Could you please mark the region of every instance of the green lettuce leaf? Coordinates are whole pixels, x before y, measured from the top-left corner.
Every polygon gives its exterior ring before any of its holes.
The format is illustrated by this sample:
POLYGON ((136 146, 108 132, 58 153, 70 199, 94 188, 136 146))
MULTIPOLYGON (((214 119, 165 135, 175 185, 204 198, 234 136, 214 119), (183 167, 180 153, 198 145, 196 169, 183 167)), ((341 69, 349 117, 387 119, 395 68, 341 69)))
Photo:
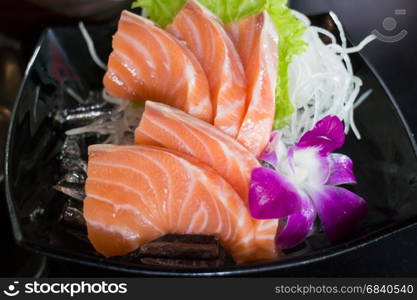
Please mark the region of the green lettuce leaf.
POLYGON ((260 12, 264 9, 266 1, 254 0, 200 0, 199 2, 203 4, 215 14, 226 24, 232 22, 238 21, 244 18, 249 16, 260 12))
POLYGON ((266 8, 277 29, 279 36, 279 66, 279 72, 276 95, 276 107, 274 129, 280 129, 284 127, 288 124, 288 117, 295 111, 289 95, 289 75, 288 70, 294 56, 301 54, 305 51, 307 44, 303 39, 304 32, 306 28, 291 12, 286 5, 288 0, 270 0, 266 8))
MULTIPOLYGON (((199 2, 203 4, 226 23, 237 21, 243 18, 259 12, 263 10, 267 1, 253 0, 200 0, 199 2)), ((132 8, 140 7, 146 9, 146 13, 149 18, 163 27, 165 27, 171 23, 186 1, 187 0, 137 0, 132 3, 132 8)))
MULTIPOLYGON (((200 0, 201 3, 222 19, 224 23, 236 22, 248 16, 259 13, 264 10, 268 11, 277 29, 279 36, 279 70, 277 86, 276 109, 274 129, 281 128, 287 125, 287 119, 294 111, 289 95, 289 86, 288 69, 294 55, 301 54, 305 49, 307 44, 303 41, 303 36, 305 28, 301 22, 294 16, 291 13, 287 6, 288 0, 200 0)), ((132 8, 140 7, 146 9, 146 13, 149 18, 164 28, 171 23, 184 4, 186 0, 137 0, 132 4, 132 8)))
POLYGON ((140 7, 146 10, 146 13, 149 19, 160 25, 161 27, 165 27, 172 22, 175 17, 182 7, 186 0, 137 0, 132 3, 132 8, 136 8, 140 7))

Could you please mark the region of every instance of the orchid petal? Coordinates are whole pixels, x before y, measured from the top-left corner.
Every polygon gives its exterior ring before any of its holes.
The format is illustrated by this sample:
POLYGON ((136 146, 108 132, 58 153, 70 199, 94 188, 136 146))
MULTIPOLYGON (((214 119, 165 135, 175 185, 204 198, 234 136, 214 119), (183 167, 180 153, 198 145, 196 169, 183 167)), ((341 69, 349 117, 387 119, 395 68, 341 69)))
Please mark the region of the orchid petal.
POLYGON ((356 184, 356 180, 355 176, 353 172, 353 163, 351 159, 347 156, 342 154, 329 154, 328 159, 330 166, 330 175, 328 180, 326 184, 329 185, 352 184, 356 184))
POLYGON ((265 162, 270 165, 276 168, 278 162, 278 158, 276 153, 273 148, 272 150, 270 147, 267 147, 262 153, 259 157, 259 159, 261 162, 265 162))
POLYGON ((314 128, 303 135, 300 140, 296 145, 299 148, 318 147, 321 155, 326 156, 331 152, 339 148, 343 145, 345 141, 344 126, 340 119, 335 116, 328 116, 317 122, 314 128))
POLYGON ((278 161, 278 157, 276 151, 276 146, 279 141, 280 141, 281 133, 276 130, 271 133, 269 143, 267 147, 265 149, 261 154, 258 159, 267 163, 275 167, 277 166, 278 161))
POLYGON ((288 150, 287 154, 288 166, 292 173, 294 174, 295 172, 295 164, 294 159, 295 151, 294 147, 290 147, 288 150))
POLYGON ((319 183, 323 185, 328 181, 331 173, 329 159, 328 161, 327 157, 319 156, 319 154, 317 158, 320 166, 320 168, 321 172, 318 175, 319 183))
POLYGON ((316 216, 316 212, 313 205, 310 200, 306 194, 302 193, 301 210, 298 212, 287 217, 287 221, 283 229, 280 233, 277 233, 276 240, 276 244, 279 248, 284 249, 292 248, 302 242, 308 237, 312 230, 316 216))
POLYGON ((267 168, 257 168, 252 171, 249 195, 249 206, 252 217, 258 219, 271 219, 284 217, 299 211, 301 206, 301 199, 300 195, 292 183, 276 172, 267 168))
POLYGON ((309 193, 312 198, 324 229, 329 239, 335 241, 352 231, 366 216, 368 207, 366 202, 358 195, 346 189, 332 186, 324 186, 322 190, 309 191, 309 193))
POLYGON ((281 132, 277 130, 274 130, 273 132, 272 130, 269 141, 270 144, 274 144, 275 141, 279 140, 281 136, 281 132))

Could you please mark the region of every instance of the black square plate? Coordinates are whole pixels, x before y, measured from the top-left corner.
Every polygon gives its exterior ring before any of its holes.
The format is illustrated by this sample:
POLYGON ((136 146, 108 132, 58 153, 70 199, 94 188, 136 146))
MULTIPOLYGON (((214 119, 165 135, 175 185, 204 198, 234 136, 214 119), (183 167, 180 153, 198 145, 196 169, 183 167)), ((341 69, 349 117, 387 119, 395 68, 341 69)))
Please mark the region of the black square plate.
MULTIPOLYGON (((87 96, 89 90, 101 90, 103 73, 90 58, 86 45, 77 27, 48 29, 42 37, 30 63, 14 109, 7 142, 5 175, 6 193, 16 239, 19 244, 34 251, 59 259, 126 272, 157 275, 194 276, 212 276, 245 274, 289 268, 320 260, 325 260, 348 251, 356 251, 361 247, 393 234, 407 227, 417 225, 417 166, 415 142, 403 118, 390 94, 359 55, 353 55, 354 70, 364 81, 363 91, 373 88, 373 94, 356 110, 355 119, 364 139, 358 140, 350 135, 342 152, 352 156, 359 183, 354 190, 367 200, 370 206, 370 212, 366 220, 349 240, 333 245, 327 242, 321 232, 310 237, 307 243, 308 251, 302 250, 274 263, 252 264, 216 269, 183 269, 177 270, 152 267, 111 259, 105 259, 97 255, 88 243, 76 238, 58 223, 58 216, 66 198, 51 188, 58 181, 58 164, 57 157, 65 137, 64 132, 54 126, 51 112, 58 109, 73 107, 77 105, 64 91, 69 87, 82 96, 87 96)), ((101 57, 107 57, 110 52, 111 36, 114 31, 114 25, 97 28, 89 28, 101 57)))

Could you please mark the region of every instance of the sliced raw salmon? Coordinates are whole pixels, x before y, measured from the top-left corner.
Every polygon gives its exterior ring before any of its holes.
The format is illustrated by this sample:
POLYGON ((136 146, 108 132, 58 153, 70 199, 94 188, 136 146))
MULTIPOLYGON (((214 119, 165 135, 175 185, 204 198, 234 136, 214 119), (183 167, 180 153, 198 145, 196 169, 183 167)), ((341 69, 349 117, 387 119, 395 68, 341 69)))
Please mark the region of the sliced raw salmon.
MULTIPOLYGON (((182 111, 166 105, 159 103, 147 101, 145 105, 145 109, 140 123, 135 132, 135 141, 137 144, 154 145, 160 145, 173 150, 187 154, 195 158, 211 167, 227 180, 237 192, 246 204, 250 185, 250 178, 252 170, 260 165, 255 156, 235 140, 212 125, 197 119, 182 111)), ((253 220, 256 224, 256 237, 260 244, 258 247, 264 249, 265 253, 263 256, 268 255, 272 258, 277 255, 272 250, 275 248, 274 243, 274 239, 278 224, 278 220, 267 220, 263 221, 253 220)))
POLYGON ((214 125, 231 136, 236 137, 244 116, 245 111, 246 91, 246 81, 243 67, 238 54, 230 38, 224 28, 220 20, 206 8, 197 1, 193 0, 188 0, 183 7, 167 30, 179 39, 185 42, 187 46, 195 55, 201 64, 207 75, 210 87, 212 101, 215 115, 214 118, 214 125))
POLYGON ((84 202, 84 215, 87 222, 89 239, 98 252, 106 256, 124 255, 136 249, 145 243, 167 233, 216 235, 224 246, 237 262, 243 262, 271 258, 271 253, 276 254, 272 248, 267 254, 260 248, 254 235, 254 223, 240 197, 229 184, 211 168, 190 157, 167 149, 150 146, 93 145, 89 149, 88 177, 86 184, 86 198, 84 202))
POLYGON ((138 101, 152 100, 166 103, 181 109, 196 117, 211 123, 213 119, 213 110, 211 102, 208 82, 206 74, 193 54, 174 37, 150 21, 127 11, 123 11, 118 25, 118 29, 113 38, 113 51, 109 57, 108 68, 103 80, 104 86, 111 95, 121 98, 138 101))
POLYGON ((244 147, 235 140, 214 126, 205 122, 201 121, 182 111, 163 104, 150 101, 145 102, 145 109, 138 127, 135 132, 135 140, 136 144, 161 146, 187 154, 205 163, 214 169, 228 181, 243 199, 247 199, 250 183, 251 171, 255 168, 260 167, 258 160, 244 147))
POLYGON ((278 35, 274 25, 267 11, 248 17, 238 22, 228 24, 226 27, 238 51, 244 66, 247 80, 247 110, 241 127, 237 136, 237 140, 254 154, 258 157, 265 148, 268 142, 271 132, 273 124, 275 112, 275 94, 277 78, 278 52, 278 35))

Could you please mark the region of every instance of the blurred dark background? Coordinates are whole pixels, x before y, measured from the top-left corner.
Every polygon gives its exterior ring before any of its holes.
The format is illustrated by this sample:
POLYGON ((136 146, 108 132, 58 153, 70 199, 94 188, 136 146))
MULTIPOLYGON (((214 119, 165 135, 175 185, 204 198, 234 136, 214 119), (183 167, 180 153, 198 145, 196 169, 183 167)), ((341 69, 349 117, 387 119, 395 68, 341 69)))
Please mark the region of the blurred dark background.
MULTIPOLYGON (((375 41, 362 52, 363 56, 370 64, 395 99, 413 133, 417 134, 417 59, 416 55, 417 35, 417 6, 414 0, 291 0, 291 6, 307 14, 316 14, 332 10, 337 13, 346 29, 349 37, 353 44, 359 43, 363 38, 374 30, 388 37, 394 37, 403 30, 408 31, 404 38, 394 43, 375 41), (399 9, 402 14, 395 14, 399 9)), ((130 5, 131 1, 115 0, 3 0, 0 12, 0 138, 1 164, 3 164, 3 149, 10 113, 24 70, 42 31, 49 26, 74 26, 80 19, 92 24, 100 24, 116 20, 120 10, 130 5)), ((393 276, 417 276, 417 227, 406 229, 395 235, 367 246, 360 250, 333 258, 324 262, 320 262, 274 273, 262 274, 266 276, 368 276, 372 277, 393 276)), ((3 240, 0 250, 0 276, 63 276, 74 277, 78 275, 87 276, 114 276, 121 275, 49 259, 29 253, 15 245, 10 225, 8 213, 1 184, 0 191, 0 230, 3 240)), ((3 176, 1 170, 0 175, 1 181, 3 176)))

